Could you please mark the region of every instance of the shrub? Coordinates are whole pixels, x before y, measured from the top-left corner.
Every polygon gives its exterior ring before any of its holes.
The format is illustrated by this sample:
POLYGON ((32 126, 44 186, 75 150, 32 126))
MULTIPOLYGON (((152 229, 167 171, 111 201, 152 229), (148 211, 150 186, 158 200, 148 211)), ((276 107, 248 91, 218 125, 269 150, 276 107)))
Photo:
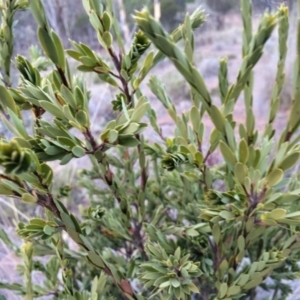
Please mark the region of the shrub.
MULTIPOLYGON (((14 136, 11 140, 3 138, 0 144, 0 194, 43 208, 45 212, 17 225, 17 234, 25 240, 21 249, 15 246, 4 230, 0 231, 0 238, 24 260, 20 271, 24 276, 24 284, 1 282, 0 287, 9 289, 30 299, 46 295, 61 299, 193 299, 237 299, 256 298, 255 289, 260 286, 285 298, 291 289, 283 280, 296 278, 298 274, 300 213, 299 208, 299 174, 291 171, 299 160, 299 112, 300 48, 295 63, 294 99, 286 126, 280 136, 273 126, 284 81, 284 68, 287 49, 288 9, 282 5, 276 13, 263 15, 256 34, 252 33, 250 1, 241 0, 244 29, 243 48, 243 60, 236 82, 229 86, 227 59, 220 59, 219 81, 221 105, 213 103, 202 77, 193 64, 194 39, 193 30, 204 22, 204 12, 200 10, 186 17, 182 25, 169 36, 147 10, 137 12, 134 18, 139 28, 128 51, 118 54, 113 39, 117 27, 111 9, 112 3, 107 1, 106 12, 97 0, 84 0, 83 4, 97 33, 99 42, 111 57, 111 64, 83 43, 72 41, 73 49, 64 50, 60 38, 50 29, 41 0, 30 0, 29 6, 38 24, 38 36, 42 49, 51 63, 50 72, 42 77, 38 67, 19 55, 14 62, 20 73, 20 85, 9 87, 7 69, 0 90, 3 122, 14 136), (162 82, 156 77, 151 77, 149 85, 152 92, 168 111, 176 126, 173 138, 165 138, 157 121, 155 112, 140 87, 146 76, 165 57, 170 60, 191 88, 192 105, 189 111, 179 115, 162 82), (279 58, 276 79, 271 97, 267 126, 264 132, 256 131, 252 97, 253 81, 253 69, 263 53, 263 48, 277 25, 279 29, 279 58), (93 134, 89 117, 89 93, 83 80, 69 72, 68 55, 79 62, 78 71, 97 73, 100 79, 117 89, 111 107, 117 117, 108 123, 99 137, 93 134), (89 200, 82 203, 82 209, 77 209, 69 196, 71 187, 63 185, 57 190, 52 189, 56 176, 49 163, 53 160, 65 165, 79 158, 90 160, 92 168, 79 170, 83 194, 89 200), (245 122, 239 125, 234 121, 233 110, 238 98, 243 92, 246 114, 245 122), (31 110, 34 121, 33 131, 24 127, 22 110, 31 110), (205 139, 203 115, 208 114, 214 126, 209 139, 205 139), (161 143, 155 143, 142 132, 149 125, 162 139, 161 143), (38 285, 32 282, 32 271, 40 271, 46 280, 38 285), (184 51, 175 44, 183 39, 184 51), (47 263, 43 264, 38 257, 47 256, 47 263), (148 50, 151 44, 159 50, 148 50), (219 154, 222 159, 212 160, 219 154), (269 276, 273 282, 264 281, 269 276), (75 242, 70 244, 66 236, 75 242)), ((12 44, 12 31, 6 28, 13 23, 3 21, 1 47, 8 43, 12 44)), ((9 7, 4 6, 3 17, 8 16, 9 7)), ((19 1, 7 1, 16 9, 19 1)), ((4 62, 12 57, 7 55, 1 58, 4 62)))

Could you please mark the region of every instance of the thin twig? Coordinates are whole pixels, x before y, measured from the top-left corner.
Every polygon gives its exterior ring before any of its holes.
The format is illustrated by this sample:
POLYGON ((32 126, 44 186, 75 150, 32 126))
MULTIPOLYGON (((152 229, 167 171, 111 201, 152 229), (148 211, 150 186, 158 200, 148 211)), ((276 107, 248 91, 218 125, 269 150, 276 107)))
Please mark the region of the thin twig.
MULTIPOLYGON (((120 80, 121 80, 121 77, 119 75, 114 73, 115 72, 109 71, 109 74, 120 80)), ((95 72, 98 73, 99 75, 99 72, 95 72)))
POLYGON ((272 299, 272 300, 276 300, 277 295, 279 290, 278 285, 274 291, 274 293, 272 299))
POLYGON ((88 141, 91 145, 92 148, 94 152, 98 151, 96 150, 98 146, 89 128, 88 129, 87 127, 85 132, 83 132, 83 134, 88 141))
POLYGON ((142 223, 137 223, 136 220, 133 220, 135 229, 133 234, 134 238, 134 243, 140 250, 144 260, 148 260, 148 257, 144 247, 143 238, 141 232, 142 227, 142 223))
POLYGON ((47 194, 45 195, 38 195, 38 199, 37 203, 41 206, 48 208, 54 215, 60 219, 61 219, 61 214, 54 200, 54 198, 50 191, 49 190, 49 186, 43 183, 42 177, 36 172, 34 172, 34 174, 38 179, 41 185, 47 192, 47 194))
MULTIPOLYGON (((127 104, 130 105, 132 104, 132 97, 134 93, 130 95, 129 89, 128 82, 123 78, 121 73, 122 67, 122 57, 120 53, 119 57, 118 57, 112 48, 108 48, 108 51, 117 70, 119 74, 119 78, 123 87, 119 89, 121 89, 125 95, 127 100, 127 104)), ((147 257, 142 240, 141 229, 142 231, 142 222, 139 222, 141 223, 135 225, 134 233, 133 234, 137 240, 140 249, 143 257, 146 259, 147 257)), ((148 178, 147 171, 146 167, 143 167, 141 171, 141 189, 144 193, 145 191, 148 178)), ((138 145, 137 147, 139 155, 141 155, 141 145, 138 145)), ((140 137, 137 133, 136 138, 140 141, 141 141, 140 137)))
MULTIPOLYGON (((83 133, 85 137, 90 144, 92 148, 93 149, 85 153, 89 154, 94 154, 98 151, 103 149, 105 145, 105 143, 98 145, 93 136, 89 128, 86 128, 86 131, 84 132, 83 133)), ((119 203, 121 202, 121 200, 120 196, 117 195, 116 191, 112 189, 113 184, 114 180, 113 182, 114 173, 111 170, 108 164, 106 165, 107 167, 106 173, 104 176, 105 181, 108 186, 110 187, 113 194, 119 203)))
MULTIPOLYGON (((145 166, 143 169, 142 167, 141 174, 141 189, 144 193, 145 191, 148 178, 147 171, 146 167, 145 166)), ((141 146, 139 145, 137 146, 139 154, 141 154, 141 146)), ((136 135, 136 137, 140 142, 140 136, 138 135, 136 135)))
POLYGON ((56 66, 58 72, 61 78, 63 84, 69 89, 70 89, 70 87, 64 72, 60 67, 56 66))
POLYGON ((118 78, 120 79, 122 86, 122 90, 124 93, 127 99, 127 104, 131 104, 132 100, 132 97, 129 91, 128 83, 123 77, 121 73, 122 68, 122 64, 121 57, 119 58, 113 50, 112 48, 108 48, 108 52, 111 57, 114 64, 119 74, 118 78))

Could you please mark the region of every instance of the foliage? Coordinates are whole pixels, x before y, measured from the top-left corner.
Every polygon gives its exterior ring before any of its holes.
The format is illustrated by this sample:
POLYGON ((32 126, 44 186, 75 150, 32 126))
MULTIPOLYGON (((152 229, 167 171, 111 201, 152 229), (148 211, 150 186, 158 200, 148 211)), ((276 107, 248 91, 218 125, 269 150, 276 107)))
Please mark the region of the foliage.
POLYGON ((2 80, 8 85, 11 85, 10 78, 10 74, 11 62, 10 58, 12 55, 14 46, 13 43, 13 38, 12 34, 13 26, 13 18, 16 12, 21 9, 25 8, 27 4, 27 0, 14 0, 6 1, 2 0, 0 4, 1 14, 0 42, 1 55, 0 56, 0 66, 2 73, 2 78, 0 78, 2 80))
MULTIPOLYGON (((24 284, 0 282, 0 287, 12 290, 28 299, 49 295, 59 299, 127 299, 132 300, 161 299, 245 299, 249 296, 255 300, 255 290, 258 286, 285 297, 291 290, 283 279, 295 279, 299 274, 297 263, 299 259, 300 192, 299 175, 294 168, 299 161, 300 51, 299 46, 295 64, 294 99, 286 127, 279 137, 274 125, 284 80, 284 67, 287 50, 288 10, 283 4, 276 13, 263 15, 256 33, 252 33, 251 1, 240 1, 244 28, 242 53, 243 59, 236 81, 229 85, 227 59, 220 59, 219 82, 221 105, 214 103, 201 75, 193 64, 194 42, 193 30, 201 26, 206 18, 202 9, 186 16, 182 24, 170 36, 146 9, 135 13, 134 19, 139 29, 129 49, 118 54, 114 37, 120 37, 110 1, 106 1, 106 11, 98 0, 83 0, 83 4, 100 43, 112 60, 107 61, 84 43, 72 41, 72 49, 65 50, 59 37, 50 27, 41 0, 29 0, 29 6, 38 25, 37 35, 46 58, 37 62, 36 47, 31 50, 33 62, 21 56, 16 57, 16 66, 21 74, 18 86, 11 87, 8 80, 9 72, 5 71, 6 78, 0 88, 2 120, 14 136, 11 140, 3 138, 0 144, 0 193, 31 205, 43 207, 45 212, 17 225, 17 233, 24 241, 22 248, 16 247, 4 230, 0 230, 0 238, 24 261, 19 270, 24 277, 24 284), (165 138, 157 121, 156 113, 143 93, 141 84, 149 73, 164 58, 169 59, 190 86, 192 104, 189 111, 179 115, 162 82, 156 77, 150 77, 149 87, 168 112, 176 126, 173 138, 165 138), (265 45, 277 25, 279 34, 279 58, 267 125, 264 132, 257 132, 253 110, 253 69, 261 57, 265 45), (90 94, 82 78, 71 74, 67 56, 77 60, 79 72, 96 74, 116 91, 111 108, 115 113, 115 119, 106 124, 99 138, 93 134, 89 110, 90 94), (58 191, 52 188, 56 175, 48 162, 55 161, 64 166, 80 158, 87 165, 87 159, 91 161, 92 168, 79 170, 81 188, 88 197, 79 210, 75 209, 69 186, 61 185, 58 191), (233 113, 236 102, 243 92, 246 114, 245 123, 237 125, 233 113), (34 122, 33 131, 25 127, 22 110, 31 111, 34 122), (205 139, 203 118, 206 113, 214 125, 209 138, 205 139), (143 132, 147 126, 162 138, 161 143, 155 143, 143 132), (32 279, 33 270, 42 273, 45 279, 42 284, 36 285, 32 279), (222 159, 220 163, 212 161, 218 154, 222 159), (47 257, 47 263, 41 263, 39 257, 47 257), (46 76, 39 72, 49 67, 46 76), (268 276, 272 279, 272 285, 265 280, 268 276), (177 44, 182 39, 183 51, 177 44)), ((10 21, 9 28, 6 43, 13 44, 10 21)), ((10 10, 10 6, 5 4, 3 14, 10 10)), ((119 48, 124 49, 123 41, 118 39, 119 48)), ((300 45, 300 33, 296 33, 300 45)))

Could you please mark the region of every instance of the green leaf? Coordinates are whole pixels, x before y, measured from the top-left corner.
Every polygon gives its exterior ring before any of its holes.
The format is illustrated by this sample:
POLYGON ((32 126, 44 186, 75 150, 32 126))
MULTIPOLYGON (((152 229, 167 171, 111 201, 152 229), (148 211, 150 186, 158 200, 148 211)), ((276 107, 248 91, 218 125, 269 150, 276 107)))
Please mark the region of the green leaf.
POLYGON ((10 188, 14 191, 18 192, 16 193, 22 194, 26 193, 26 190, 20 187, 15 183, 9 180, 4 180, 6 179, 2 180, 3 184, 6 184, 4 185, 10 188))
POLYGON ((70 229, 75 231, 76 229, 76 227, 72 219, 69 215, 70 214, 64 213, 66 212, 61 212, 61 214, 62 220, 65 225, 67 229, 70 229))
POLYGON ((192 293, 196 293, 199 294, 200 292, 198 288, 194 283, 191 282, 186 285, 188 288, 192 293))
POLYGON ((53 171, 50 166, 45 163, 44 163, 42 164, 41 165, 41 169, 40 171, 43 183, 49 185, 52 183, 53 175, 53 171))
POLYGON ((24 148, 31 149, 32 147, 30 143, 26 140, 22 138, 16 137, 12 139, 12 141, 16 141, 18 145, 22 148, 24 148))
POLYGON ((42 219, 36 218, 34 218, 30 220, 29 222, 30 224, 41 225, 39 226, 44 227, 46 223, 46 221, 42 219))
POLYGON ((241 274, 238 280, 238 285, 243 287, 250 279, 250 275, 248 274, 241 274))
MULTIPOLYGON (((73 112, 71 112, 70 107, 69 105, 64 105, 62 108, 62 110, 65 116, 65 119, 68 119, 70 124, 72 123, 70 122, 74 122, 75 124, 76 118, 75 120, 73 112)), ((78 126, 81 128, 83 126, 79 126, 77 123, 76 121, 76 126, 78 126)))
POLYGON ((19 119, 15 113, 9 108, 8 107, 8 111, 12 121, 16 129, 20 135, 22 137, 27 140, 29 137, 26 130, 24 125, 21 119, 19 119))
POLYGON ((180 287, 180 281, 178 279, 174 278, 173 277, 170 281, 172 286, 175 288, 180 287))
POLYGON ((237 295, 241 293, 241 287, 237 286, 232 286, 230 287, 229 288, 227 294, 229 296, 233 296, 237 295))
POLYGON ((90 242, 86 237, 81 234, 80 233, 80 237, 86 248, 90 250, 91 251, 93 251, 93 247, 90 242))
POLYGON ((65 119, 65 116, 62 110, 62 108, 60 108, 52 103, 47 101, 41 100, 43 101, 39 101, 40 104, 42 108, 43 108, 49 113, 56 117, 63 119, 65 119))
POLYGON ((193 172, 185 171, 184 174, 186 177, 192 181, 196 181, 194 180, 198 181, 199 179, 199 175, 197 173, 193 172))
POLYGON ((142 278, 145 279, 151 280, 155 280, 159 278, 160 274, 156 272, 148 272, 150 273, 146 273, 145 276, 144 274, 142 278))
POLYGON ((244 251, 245 249, 245 244, 246 246, 245 242, 245 238, 243 236, 239 236, 237 243, 238 241, 238 247, 240 252, 244 251))
POLYGON ((257 277, 253 277, 255 278, 251 280, 246 284, 241 287, 245 290, 248 290, 256 287, 260 285, 260 284, 263 280, 264 279, 260 276, 255 276, 257 277))
POLYGON ((77 112, 75 116, 76 119, 79 124, 84 127, 89 127, 89 123, 87 113, 84 111, 81 110, 77 112))
POLYGON ((19 136, 19 133, 13 125, 13 123, 12 125, 2 113, 0 116, 1 120, 4 124, 7 129, 16 136, 19 136))
POLYGON ((123 137, 124 136, 119 136, 118 143, 119 141, 119 145, 127 147, 135 147, 141 143, 134 137, 129 136, 123 137))
POLYGON ((118 131, 111 129, 113 130, 109 130, 108 137, 108 142, 112 144, 117 141, 119 135, 118 131))
POLYGON ((130 118, 131 122, 139 122, 145 114, 149 108, 149 103, 147 102, 143 104, 133 111, 133 113, 130 118))
POLYGON ((245 140, 246 139, 242 139, 240 142, 239 147, 239 162, 246 164, 248 162, 249 154, 248 146, 245 140))
POLYGON ((277 208, 273 210, 269 213, 268 214, 268 218, 270 218, 276 220, 282 219, 282 218, 286 216, 286 210, 281 208, 277 208))
POLYGON ((110 130, 108 129, 106 129, 100 136, 100 137, 103 142, 107 141, 109 134, 110 130))
POLYGON ((61 159, 60 164, 61 165, 65 165, 69 163, 72 159, 73 157, 73 155, 74 154, 70 153, 66 155, 61 159))
POLYGON ((72 92, 64 85, 62 83, 60 90, 61 94, 66 102, 74 109, 76 109, 76 101, 74 97, 72 92))
POLYGON ((57 56, 58 60, 58 65, 57 65, 64 73, 66 65, 65 54, 63 46, 61 41, 57 34, 52 30, 51 29, 51 34, 50 32, 53 42, 53 43, 55 46, 57 56))
POLYGON ((13 194, 13 193, 12 189, 4 184, 5 183, 0 182, 0 194, 2 195, 6 195, 8 196, 13 194))
POLYGON ((55 228, 48 225, 46 225, 43 229, 44 233, 50 236, 57 231, 56 230, 55 228))
POLYGON ((219 296, 221 299, 225 297, 227 293, 228 289, 228 285, 226 283, 222 283, 219 289, 219 296))
POLYGON ((123 128, 118 132, 123 135, 128 135, 135 134, 139 128, 141 126, 137 123, 130 123, 129 125, 124 128, 123 128))
POLYGON ((200 115, 200 113, 198 109, 194 106, 193 106, 190 111, 190 117, 193 127, 194 131, 197 133, 198 133, 199 125, 201 120, 200 115))
POLYGON ((239 162, 237 163, 236 164, 234 170, 235 177, 236 177, 239 183, 243 184, 245 179, 246 178, 248 174, 247 175, 247 170, 245 165, 239 162))
POLYGON ((88 67, 93 67, 93 69, 96 65, 97 67, 97 61, 87 56, 82 56, 81 55, 80 60, 83 64, 84 65, 88 67))
POLYGON ((293 167, 297 162, 299 160, 300 154, 299 152, 295 152, 289 155, 279 164, 278 168, 283 170, 284 171, 285 171, 293 167))
POLYGON ((111 33, 107 31, 105 31, 102 36, 102 38, 106 46, 109 48, 111 47, 113 38, 112 37, 111 33))
POLYGON ((35 197, 28 193, 24 193, 22 196, 22 201, 26 203, 36 203, 37 201, 37 199, 35 197))
POLYGON ((74 156, 79 158, 84 156, 85 155, 85 151, 82 147, 78 146, 76 146, 72 148, 72 152, 74 155, 74 156))
POLYGON ((229 163, 233 166, 235 165, 236 161, 235 155, 234 154, 230 148, 222 141, 220 143, 220 150, 223 156, 227 163, 229 163))
POLYGON ((267 175, 266 180, 267 184, 272 187, 279 183, 282 179, 284 175, 284 172, 280 169, 274 169, 267 175))
POLYGON ((59 65, 59 60, 57 55, 56 48, 51 37, 50 38, 49 32, 45 29, 41 27, 39 27, 38 30, 38 38, 41 45, 44 51, 48 58, 50 58, 55 65, 59 65))
POLYGON ((219 215, 226 220, 233 220, 235 219, 235 215, 231 212, 227 211, 221 211, 219 215))
POLYGON ((224 275, 224 274, 228 272, 229 266, 228 261, 225 259, 223 259, 219 267, 219 275, 221 279, 224 275))
POLYGON ((92 72, 94 71, 94 67, 87 66, 83 65, 81 65, 77 67, 77 70, 83 72, 92 72))
POLYGON ((52 155, 54 156, 62 153, 64 151, 59 147, 54 146, 50 146, 48 147, 44 150, 46 154, 53 156, 52 155))
POLYGON ((218 244, 220 240, 221 234, 220 226, 216 223, 216 225, 215 223, 212 229, 212 233, 215 243, 218 244))
POLYGON ((111 25, 112 22, 110 17, 108 13, 106 12, 108 11, 104 11, 103 16, 102 14, 102 19, 103 27, 105 31, 110 31, 111 25))
POLYGON ((188 228, 190 229, 187 229, 185 233, 187 236, 194 237, 199 236, 199 232, 193 228, 188 228))
POLYGON ((96 266, 100 268, 104 268, 105 266, 104 262, 100 255, 99 255, 93 251, 89 251, 87 256, 90 262, 96 266))
POLYGON ((211 119, 215 126, 220 132, 224 133, 225 131, 225 119, 223 115, 218 108, 214 105, 212 105, 210 110, 209 112, 211 119))
POLYGON ((6 110, 8 107, 12 112, 13 110, 14 114, 18 115, 18 111, 17 107, 13 98, 6 88, 2 85, 0 85, 0 93, 1 103, 0 105, 6 110))
POLYGON ((198 166, 201 166, 203 162, 204 158, 203 159, 203 155, 202 153, 197 151, 194 156, 195 161, 196 161, 198 166))
POLYGON ((72 149, 75 145, 76 147, 76 143, 70 138, 63 136, 58 136, 57 138, 58 142, 62 144, 63 145, 67 146, 67 148, 72 149))
POLYGON ((180 260, 181 256, 181 251, 180 247, 178 247, 175 252, 174 255, 175 259, 180 260))
POLYGON ((80 57, 83 55, 81 53, 73 50, 66 50, 67 54, 74 59, 78 61, 80 61, 80 57))
POLYGON ((172 283, 168 280, 166 281, 161 284, 160 284, 159 288, 162 289, 163 289, 170 286, 171 284, 172 283))

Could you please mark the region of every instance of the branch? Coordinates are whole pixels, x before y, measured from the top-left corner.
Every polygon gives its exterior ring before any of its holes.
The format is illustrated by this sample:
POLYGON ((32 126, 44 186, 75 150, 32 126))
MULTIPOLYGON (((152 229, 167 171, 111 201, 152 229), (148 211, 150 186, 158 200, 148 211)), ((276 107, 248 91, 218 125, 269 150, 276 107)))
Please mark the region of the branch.
POLYGON ((86 128, 86 131, 82 133, 90 144, 93 150, 89 152, 92 152, 90 153, 86 153, 89 154, 93 154, 97 151, 98 151, 101 146, 103 145, 104 148, 104 144, 102 144, 98 146, 89 128, 86 128))
POLYGON ((121 74, 122 66, 122 62, 121 57, 119 58, 113 50, 112 48, 108 48, 108 52, 111 57, 114 64, 118 72, 117 78, 119 78, 121 82, 122 85, 122 89, 127 99, 127 104, 131 104, 132 100, 132 97, 129 91, 129 89, 127 81, 123 78, 121 74))
MULTIPOLYGON (((92 150, 85 152, 88 154, 94 154, 98 151, 103 149, 105 145, 105 143, 98 145, 93 136, 89 128, 86 128, 86 131, 84 132, 83 133, 85 137, 90 144, 92 148, 92 150)), ((111 170, 108 163, 106 163, 106 167, 107 167, 106 173, 104 176, 105 181, 110 188, 113 194, 119 203, 121 202, 121 198, 117 195, 116 191, 112 189, 114 173, 111 170)), ((100 163, 103 161, 99 161, 100 163)))
MULTIPOLYGON (((109 53, 116 68, 119 74, 119 78, 122 84, 122 89, 127 99, 127 104, 131 104, 132 102, 132 96, 129 91, 128 82, 122 77, 121 72, 122 66, 121 55, 120 58, 119 58, 112 48, 108 48, 108 53, 109 53)), ((141 171, 141 187, 142 191, 145 191, 147 180, 147 171, 144 167, 141 171)), ((139 145, 137 146, 139 155, 141 152, 141 146, 139 145)), ((136 138, 140 141, 140 136, 136 134, 136 138)))
POLYGON ((67 79, 63 70, 58 66, 56 66, 56 68, 61 78, 63 84, 69 89, 70 89, 70 87, 67 79))
MULTIPOLYGON (((147 171, 146 167, 145 166, 143 169, 142 167, 141 174, 141 189, 144 193, 145 191, 148 178, 147 171)), ((139 155, 141 152, 141 145, 139 145, 137 146, 138 150, 139 155)), ((138 135, 136 135, 136 137, 140 142, 140 136, 138 135)))
POLYGON ((38 199, 39 198, 37 202, 40 206, 48 208, 57 218, 61 219, 61 215, 59 210, 55 203, 54 198, 50 191, 49 190, 49 186, 43 183, 42 178, 35 170, 34 175, 38 177, 39 182, 41 185, 47 192, 46 196, 44 198, 44 195, 38 195, 38 199))
POLYGON ((133 219, 135 227, 133 234, 134 238, 133 240, 134 244, 134 245, 138 247, 140 249, 142 256, 144 260, 148 260, 148 257, 144 247, 143 238, 141 232, 142 227, 142 223, 138 223, 134 220, 133 219))

